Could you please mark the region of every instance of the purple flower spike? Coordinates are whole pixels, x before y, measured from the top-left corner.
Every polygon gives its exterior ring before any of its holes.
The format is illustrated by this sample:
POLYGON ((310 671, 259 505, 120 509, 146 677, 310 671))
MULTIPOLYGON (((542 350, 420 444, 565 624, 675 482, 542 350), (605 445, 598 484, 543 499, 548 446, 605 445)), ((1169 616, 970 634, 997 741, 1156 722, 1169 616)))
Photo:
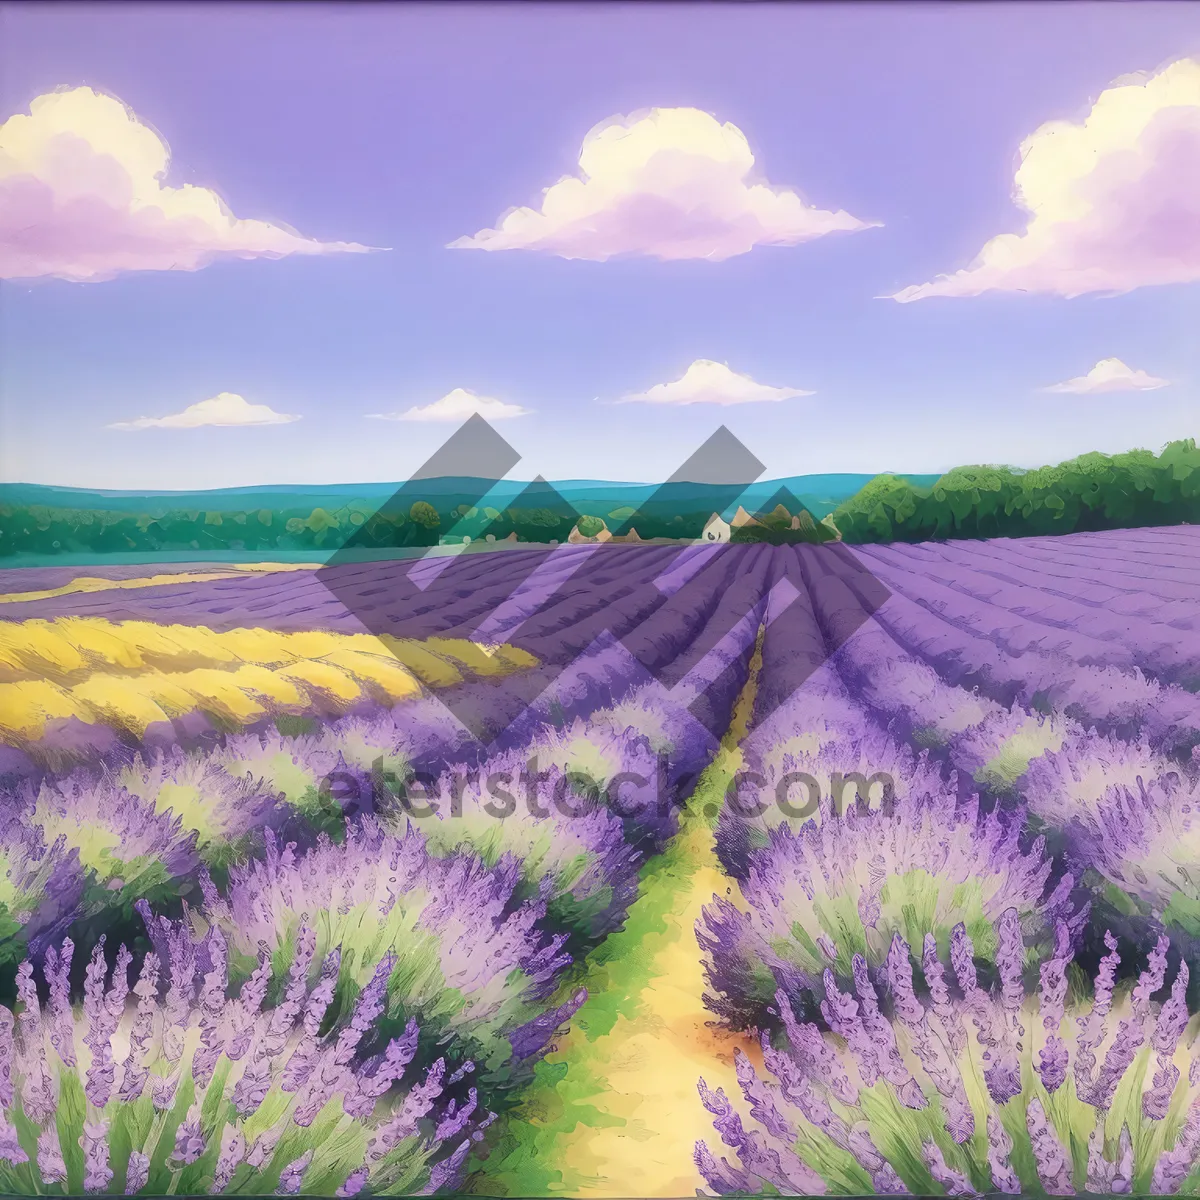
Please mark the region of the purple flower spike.
POLYGON ((14 1166, 28 1162, 28 1156, 19 1143, 18 1132, 14 1126, 9 1123, 4 1115, 0 1113, 0 1161, 4 1161, 14 1166))
POLYGON ((1186 993, 1189 980, 1189 971, 1185 961, 1181 961, 1168 999, 1161 1008, 1151 1040, 1152 1047, 1157 1057, 1157 1067, 1150 1090, 1144 1092, 1142 1104, 1144 1114, 1151 1120, 1162 1120, 1168 1113, 1173 1095, 1180 1078, 1180 1071, 1173 1061, 1177 1046, 1190 1018, 1186 1001, 1186 993))
POLYGON ((245 1137, 241 1129, 227 1124, 223 1131, 218 1159, 214 1169, 214 1183, 218 1191, 224 1191, 231 1181, 238 1167, 245 1158, 247 1149, 245 1137))
POLYGON ((1026 1110, 1026 1120, 1031 1146, 1039 1177, 1044 1188, 1050 1195, 1074 1195, 1074 1189, 1071 1179, 1071 1165, 1070 1160, 1057 1134, 1047 1118, 1040 1101, 1035 1097, 1029 1103, 1026 1110))
POLYGON ((370 1173, 368 1168, 364 1166, 357 1169, 350 1174, 342 1185, 336 1190, 335 1195, 341 1199, 358 1196, 362 1192, 366 1185, 370 1173))
POLYGON ((58 1183, 65 1183, 67 1178, 67 1170, 56 1128, 49 1128, 41 1132, 38 1139, 37 1166, 44 1183, 51 1185, 58 1183))
POLYGON ((193 1104, 178 1128, 174 1148, 173 1161, 176 1166, 186 1166, 196 1161, 206 1148, 206 1141, 201 1130, 199 1106, 193 1104))
POLYGON ((93 1193, 106 1191, 113 1177, 109 1162, 108 1134, 109 1128, 107 1121, 86 1122, 80 1141, 84 1152, 84 1176, 83 1185, 86 1192, 93 1193))
POLYGON ((1067 1045, 1058 1033, 1064 1016, 1064 1007, 1067 987, 1066 968, 1073 955, 1065 927, 1059 925, 1055 956, 1041 965, 1039 992, 1042 1023, 1046 1038, 1037 1063, 1037 1070, 1048 1092, 1055 1092, 1065 1081, 1069 1056, 1067 1045))
POLYGON ((1013 1170, 1010 1163, 1010 1155, 1013 1148, 1013 1144, 999 1117, 994 1113, 989 1115, 987 1120, 988 1148, 988 1159, 991 1170, 994 1188, 1003 1194, 1020 1195, 1022 1190, 1019 1178, 1013 1170))
MULTIPOLYGON (((1181 1069, 1175 1060, 1188 1024, 1186 966, 1178 970, 1166 1000, 1155 1000, 1166 980, 1168 940, 1160 937, 1132 991, 1129 1014, 1113 1035, 1105 1033, 1119 960, 1111 933, 1095 979, 1094 1000, 1069 1015, 1066 970, 1073 957, 1074 932, 1068 919, 1058 924, 1053 955, 1042 956, 1036 993, 1026 995, 1018 926, 1012 916, 998 936, 996 977, 977 972, 971 939, 962 925, 952 931, 949 950, 957 988, 948 983, 932 937, 926 938, 922 956, 928 999, 917 985, 910 946, 896 934, 878 974, 891 1003, 881 1006, 876 981, 861 954, 852 957, 853 995, 827 970, 821 1009, 828 1031, 794 1016, 812 998, 777 992, 774 1005, 783 1033, 762 1037, 763 1061, 774 1080, 760 1079, 745 1056, 734 1056, 738 1082, 756 1127, 750 1127, 724 1092, 699 1089, 724 1143, 737 1151, 742 1175, 702 1155, 710 1185, 731 1188, 735 1179, 757 1193, 808 1194, 813 1188, 795 1188, 788 1156, 819 1135, 856 1158, 878 1192, 903 1190, 905 1185, 875 1145, 923 1144, 929 1171, 947 1195, 973 1195, 989 1173, 992 1190, 1014 1196, 1027 1190, 1017 1172, 1035 1169, 1041 1190, 1053 1195, 1074 1195, 1074 1160, 1054 1121, 1074 1131, 1087 1108, 1095 1131, 1088 1146, 1087 1191, 1126 1195, 1153 1165, 1154 1192, 1174 1193, 1200 1162, 1200 1100, 1194 1099, 1173 1143, 1158 1151, 1167 1118, 1180 1110, 1181 1069), (953 1157, 946 1142, 903 1111, 929 1103, 935 1090, 941 1101, 945 1127, 956 1148, 953 1157), (1146 1048, 1155 1051, 1157 1070, 1138 1073, 1141 1091, 1125 1096, 1131 1068, 1146 1048), (1115 1143, 1106 1130, 1118 1085, 1126 1123, 1115 1143), (987 1087, 983 1094, 965 1084, 981 1071, 987 1087), (970 1018, 977 1047, 968 1044, 963 1018, 970 1018), (1043 1031, 1040 1044, 1023 1033, 1026 1026, 1043 1031), (1075 1094, 1062 1086, 1074 1067, 1075 1094), (986 1121, 986 1144, 976 1136, 979 1121, 986 1121), (1104 1062, 1096 1071, 1096 1049, 1105 1046, 1104 1062)), ((1184 1095, 1200 1086, 1200 1073, 1191 1072, 1184 1095)))
POLYGON ((278 1186, 276 1190, 279 1195, 293 1195, 299 1193, 306 1172, 314 1156, 314 1151, 310 1150, 286 1166, 281 1173, 278 1186))
POLYGON ((980 1195, 967 1178, 967 1177, 949 1167, 945 1160, 939 1147, 929 1140, 923 1144, 923 1156, 934 1180, 942 1186, 947 1196, 971 1197, 980 1195))
POLYGON ((131 1152, 127 1167, 125 1192, 127 1196, 134 1195, 144 1187, 148 1181, 149 1175, 150 1160, 149 1156, 140 1151, 135 1150, 131 1152))

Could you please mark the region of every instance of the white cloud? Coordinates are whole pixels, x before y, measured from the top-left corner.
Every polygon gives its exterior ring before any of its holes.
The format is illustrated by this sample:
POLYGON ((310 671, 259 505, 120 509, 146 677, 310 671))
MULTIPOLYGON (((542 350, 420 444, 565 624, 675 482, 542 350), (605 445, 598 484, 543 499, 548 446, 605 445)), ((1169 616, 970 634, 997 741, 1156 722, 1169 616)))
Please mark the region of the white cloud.
POLYGON ((440 399, 425 406, 414 406, 402 412, 367 414, 373 419, 433 422, 461 422, 473 415, 479 415, 490 421, 517 417, 529 414, 530 410, 486 396, 479 396, 467 389, 456 388, 440 399))
POLYGON ((579 157, 579 176, 567 176, 544 190, 540 208, 516 207, 501 215, 495 227, 449 243, 452 248, 495 250, 544 250, 566 258, 602 261, 620 254, 646 255, 666 260, 703 258, 718 261, 748 252, 757 245, 793 245, 835 232, 857 231, 874 226, 843 211, 827 211, 808 205, 795 190, 754 180, 754 156, 741 129, 694 108, 655 108, 601 122, 586 135, 579 157))
POLYGON ((748 376, 734 372, 725 364, 701 359, 693 362, 678 380, 656 385, 644 392, 631 394, 621 398, 617 403, 642 403, 681 406, 695 404, 712 404, 725 406, 768 401, 780 401, 790 398, 813 395, 812 391, 787 387, 774 387, 758 383, 748 376))
POLYGON ((990 290, 1040 292, 1072 297, 1088 293, 1120 294, 1142 286, 1200 281, 1200 59, 1181 59, 1151 77, 1124 78, 1102 92, 1081 124, 1060 120, 1043 124, 1022 142, 1014 184, 1014 202, 1029 215, 1024 232, 1002 234, 989 240, 969 267, 926 283, 904 288, 891 298, 904 302, 935 296, 972 297, 990 290))
POLYGON ((141 417, 131 421, 114 423, 109 428, 125 430, 138 430, 152 428, 191 429, 206 426, 259 426, 291 423, 300 419, 298 415, 278 413, 265 404, 249 404, 241 395, 223 392, 211 398, 191 405, 181 412, 163 417, 141 417))
POLYGON ((29 114, 15 114, 0 126, 0 279, 54 277, 80 282, 101 281, 130 270, 195 270, 220 257, 250 258, 365 251, 370 248, 353 243, 316 241, 278 223, 237 219, 214 190, 193 185, 165 186, 171 153, 164 139, 121 102, 85 86, 38 96, 31 102, 29 114))
POLYGON ((1085 375, 1043 388, 1045 392, 1084 395, 1112 392, 1147 391, 1154 390, 1168 385, 1170 381, 1152 376, 1143 370, 1134 370, 1117 358, 1107 358, 1099 362, 1085 375))

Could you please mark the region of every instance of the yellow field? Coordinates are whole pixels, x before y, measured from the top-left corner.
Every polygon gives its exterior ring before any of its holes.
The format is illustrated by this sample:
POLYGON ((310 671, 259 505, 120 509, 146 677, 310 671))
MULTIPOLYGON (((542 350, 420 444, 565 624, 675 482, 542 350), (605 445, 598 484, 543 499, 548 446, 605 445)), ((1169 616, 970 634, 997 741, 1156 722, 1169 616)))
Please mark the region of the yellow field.
POLYGON ((390 705, 420 695, 423 688, 443 688, 470 678, 496 676, 538 665, 532 655, 505 645, 485 645, 461 639, 432 638, 422 641, 318 631, 282 632, 250 627, 220 633, 203 627, 77 617, 0 623, 0 739, 15 745, 40 738, 48 721, 71 717, 141 736, 148 725, 200 710, 234 727, 274 714, 337 713, 363 698, 390 705))

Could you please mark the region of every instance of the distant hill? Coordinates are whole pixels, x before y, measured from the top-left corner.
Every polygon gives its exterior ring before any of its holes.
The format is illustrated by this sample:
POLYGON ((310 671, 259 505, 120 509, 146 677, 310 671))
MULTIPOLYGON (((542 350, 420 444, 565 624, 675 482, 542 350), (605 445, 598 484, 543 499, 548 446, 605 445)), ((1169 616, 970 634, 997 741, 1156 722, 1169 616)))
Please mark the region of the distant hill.
POLYGON ((1158 454, 1143 449, 1117 455, 1091 454, 1033 471, 991 466, 961 466, 942 475, 820 474, 761 481, 743 489, 731 484, 674 483, 659 485, 590 480, 492 482, 464 477, 414 480, 404 484, 268 485, 196 492, 92 490, 18 483, 0 484, 0 561, 18 565, 70 560, 79 563, 134 556, 145 562, 171 558, 260 560, 292 556, 326 560, 333 554, 382 554, 466 542, 560 542, 586 535, 625 540, 699 540, 714 513, 729 540, 822 540, 832 535, 850 543, 998 537, 1200 522, 1200 452, 1192 440, 1171 443, 1158 454))
MULTIPOLYGON (((373 509, 380 507, 404 485, 398 482, 321 485, 260 485, 189 492, 154 490, 141 491, 89 489, 21 483, 0 483, 0 505, 24 506, 131 513, 151 513, 182 509, 224 513, 252 509, 338 508, 349 505, 373 509)), ((741 502, 748 508, 757 507, 782 489, 791 493, 818 517, 822 518, 869 483, 873 475, 848 473, 807 475, 757 482, 744 491, 741 502)), ((624 505, 635 509, 653 496, 659 485, 596 480, 553 481, 550 486, 579 511, 602 516, 624 505)), ((448 502, 479 494, 474 480, 447 478, 421 481, 420 491, 432 500, 448 502)), ((530 486, 527 482, 502 480, 492 486, 484 502, 500 508, 498 501, 513 500, 530 486)), ((705 484, 674 484, 671 496, 702 502, 711 489, 705 484)), ((920 487, 936 482, 937 475, 902 476, 920 487)))
MULTIPOLYGON (((16 565, 121 560, 312 558, 405 550, 464 541, 567 541, 582 516, 619 537, 697 539, 714 512, 732 520, 738 508, 769 514, 784 496, 793 517, 804 510, 809 528, 858 493, 873 477, 863 474, 825 474, 758 482, 743 490, 735 486, 679 483, 662 486, 595 480, 493 482, 468 478, 436 478, 399 484, 267 485, 193 492, 96 490, 18 483, 0 484, 0 560, 16 565)), ((913 484, 932 484, 935 476, 913 476, 913 484)))

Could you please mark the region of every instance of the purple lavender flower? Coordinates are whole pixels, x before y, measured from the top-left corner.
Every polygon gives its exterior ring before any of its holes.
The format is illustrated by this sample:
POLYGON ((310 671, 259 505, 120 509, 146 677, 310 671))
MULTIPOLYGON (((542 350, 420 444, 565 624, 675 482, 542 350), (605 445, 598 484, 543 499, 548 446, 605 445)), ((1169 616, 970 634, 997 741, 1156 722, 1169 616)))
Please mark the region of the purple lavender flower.
POLYGON ((20 1145, 17 1128, 7 1122, 7 1118, 0 1114, 0 1160, 15 1166, 28 1162, 28 1156, 20 1145))
POLYGON ((242 1130, 232 1125, 227 1125, 223 1131, 218 1159, 214 1169, 214 1185, 218 1191, 224 1191, 231 1181, 235 1172, 246 1156, 246 1140, 242 1130))
POLYGON ((141 753, 116 773, 116 783, 132 795, 153 806, 158 813, 171 812, 180 819, 183 830, 195 832, 197 850, 208 864, 223 865, 239 857, 250 847, 253 832, 278 821, 274 793, 251 778, 234 778, 212 758, 186 752, 177 747, 142 758, 141 753))
MULTIPOLYGON (((570 957, 562 951, 563 937, 547 939, 538 929, 545 912, 544 900, 517 901, 514 893, 520 878, 515 863, 507 859, 489 870, 479 858, 458 852, 438 858, 429 854, 419 831, 409 829, 401 837, 385 832, 372 817, 350 825, 343 844, 324 838, 302 856, 290 844, 281 848, 268 833, 266 859, 231 869, 227 899, 213 893, 206 904, 206 916, 227 937, 233 964, 240 975, 264 945, 273 957, 285 949, 304 927, 307 914, 327 913, 305 962, 315 965, 336 945, 343 955, 340 976, 353 992, 367 985, 390 952, 405 962, 406 971, 392 973, 387 982, 387 1005, 413 1014, 430 1033, 446 1028, 447 1014, 466 1004, 466 1015, 454 1021, 454 1033, 466 1057, 494 1060, 512 1033, 535 1019, 570 957)), ((313 983, 311 965, 291 976, 283 1004, 289 1022, 298 1018, 305 989, 313 983)), ((278 1030, 273 1022, 265 1036, 272 1053, 278 1030)))
POLYGON ((1095 802, 1079 808, 1064 830, 1076 857, 1131 900, 1142 912, 1192 936, 1200 935, 1200 874, 1194 868, 1200 848, 1200 787, 1173 772, 1152 781, 1138 780, 1132 785, 1117 783, 1107 789, 1095 802))
MULTIPOLYGON (((464 1102, 453 1089, 471 1065, 464 1062, 448 1084, 445 1060, 426 1073, 408 1070, 420 1040, 415 1022, 364 1062, 359 1051, 375 1043, 397 957, 386 954, 344 1018, 323 1035, 320 1027, 342 959, 338 951, 328 954, 316 990, 308 986, 316 934, 303 929, 283 999, 268 1015, 259 1013, 262 983, 257 973, 231 1001, 225 998, 224 940, 213 928, 197 941, 189 924, 161 920, 142 907, 155 949, 144 956, 133 989, 137 1006, 127 1006, 132 955, 119 946, 109 975, 103 939, 98 943, 85 971, 82 1006, 43 1013, 32 964, 18 968, 19 1037, 10 1011, 0 1006, 0 1162, 23 1163, 27 1157, 17 1137, 17 1120, 35 1125, 38 1170, 48 1186, 66 1182, 68 1158, 58 1140, 56 1081, 45 1070, 53 1045, 60 1078, 71 1073, 90 1101, 81 1137, 84 1190, 108 1191, 124 1151, 126 1194, 144 1189, 163 1116, 173 1106, 185 1077, 197 1092, 162 1150, 171 1169, 178 1171, 211 1156, 215 1190, 231 1187, 236 1173, 250 1194, 270 1191, 276 1147, 288 1132, 289 1161, 279 1177, 282 1193, 298 1193, 310 1168, 348 1195, 403 1186, 419 1190, 458 1181, 467 1154, 494 1118, 482 1113, 475 1087, 464 1102), (125 1105, 143 1094, 148 1076, 156 1120, 122 1124, 122 1145, 110 1144, 111 1124, 99 1114, 113 1095, 125 1105), (303 1094, 289 1104, 285 1076, 297 1050, 309 1045, 317 1064, 303 1094), (244 1125, 269 1095, 286 1104, 281 1119, 251 1141, 244 1125), (227 1014, 232 1009, 258 1029, 236 1060, 228 1058, 227 1014), (337 1138, 302 1133, 328 1103, 345 1110, 337 1138), (385 1148, 353 1168, 345 1159, 346 1145, 358 1138, 360 1145, 385 1148), (161 1030, 168 1074, 149 1076, 155 1036, 161 1030), (205 1129, 201 1112, 220 1114, 215 1129, 205 1129), (159 999, 160 974, 166 964, 166 995, 159 999), (177 1044, 167 1056, 166 1035, 174 1033, 177 1044)), ((54 947, 42 972, 49 987, 72 956, 71 946, 54 947)))
POLYGON ((1010 1157, 1013 1147, 1013 1143, 999 1117, 994 1113, 989 1113, 987 1121, 988 1149, 988 1161, 994 1186, 997 1191, 1010 1195, 1020 1195, 1022 1190, 1019 1178, 1011 1166, 1010 1157))
POLYGON ((334 1194, 340 1198, 347 1198, 359 1195, 365 1187, 369 1176, 369 1168, 363 1167, 352 1172, 334 1194))
POLYGON ((1059 717, 1041 715, 1015 706, 1010 710, 996 709, 977 724, 965 729, 951 740, 949 748, 950 759, 955 768, 979 784, 998 794, 1012 793, 1032 763, 1047 752, 1059 750, 1073 725, 1059 717))
POLYGON ((52 1023, 50 1036, 52 1045, 67 1066, 75 1066, 74 1027, 69 994, 69 977, 75 947, 69 937, 62 941, 61 952, 53 946, 47 948, 44 961, 44 972, 48 983, 52 1023))
POLYGON ((268 1166, 271 1161, 279 1141, 286 1129, 281 1126, 275 1126, 264 1131, 254 1142, 247 1153, 245 1161, 256 1170, 260 1170, 268 1166))
POLYGON ((1091 1005, 1069 1005, 1064 971, 1072 953, 1070 930, 1060 923, 1053 952, 1041 958, 1036 994, 1025 993, 1016 910, 1002 913, 995 983, 986 984, 964 926, 951 931, 950 958, 956 987, 951 988, 930 937, 922 954, 928 997, 915 987, 911 949, 897 934, 877 980, 856 955, 853 997, 829 973, 824 980, 822 1014, 830 1032, 792 1017, 793 999, 781 991, 775 1002, 783 1025, 783 1050, 763 1036, 763 1060, 775 1084, 759 1079, 748 1062, 738 1064, 738 1080, 760 1131, 747 1129, 726 1097, 699 1086, 725 1144, 737 1150, 741 1166, 722 1165, 705 1146, 698 1151, 697 1164, 715 1191, 814 1193, 821 1187, 781 1188, 776 1165, 798 1148, 826 1185, 847 1186, 823 1146, 851 1153, 878 1191, 905 1188, 927 1195, 938 1185, 952 1195, 974 1195, 990 1190, 1016 1195, 1034 1188, 1056 1195, 1074 1194, 1076 1183, 1071 1148, 1079 1128, 1095 1128, 1089 1148, 1087 1189, 1121 1195, 1152 1173, 1154 1192, 1174 1192, 1200 1160, 1200 1073, 1180 1070, 1182 1031, 1188 1022, 1186 966, 1176 973, 1166 1000, 1154 1001, 1167 982, 1169 941, 1160 937, 1128 998, 1113 991, 1117 959, 1111 934, 1091 1005), (1135 1089, 1123 1111, 1127 1124, 1114 1143, 1104 1131, 1117 1086, 1135 1089), (905 1115, 937 1098, 944 1133, 905 1115), (1187 1111, 1182 1127, 1164 1143, 1155 1133, 1167 1112, 1187 1111), (965 1087, 981 1066, 987 1089, 982 1095, 965 1087), (914 1162, 909 1147, 923 1145, 924 1168, 914 1162), (888 1009, 878 1002, 881 982, 892 996, 888 1009), (1110 1014, 1121 1018, 1111 1039, 1105 1030, 1110 1014), (1139 1056, 1157 1065, 1135 1076, 1139 1056), (986 1121, 986 1140, 971 1136, 980 1120, 986 1121), (1074 1069, 1075 1091, 1060 1086, 1074 1069), (1095 1051, 1107 1047, 1098 1070, 1095 1051), (894 1047, 911 1052, 897 1059, 894 1047))
POLYGON ((254 794, 275 796, 316 828, 333 830, 341 826, 342 807, 323 782, 349 772, 339 752, 328 745, 328 740, 312 736, 287 737, 273 730, 226 737, 224 747, 211 756, 211 763, 254 794))
POLYGON ((126 1171, 126 1178, 125 1195, 134 1195, 144 1187, 148 1181, 150 1162, 149 1156, 140 1150, 133 1150, 130 1154, 126 1171))
POLYGON ((1047 1091, 1053 1093, 1065 1082, 1069 1055, 1067 1047, 1059 1032, 1064 1015, 1067 986, 1066 979, 1066 968, 1073 955, 1067 933, 1060 925, 1060 935, 1056 944, 1054 957, 1043 962, 1040 968, 1039 1006, 1046 1038, 1035 1067, 1047 1091))
POLYGON ((947 1165, 940 1148, 933 1141, 927 1141, 922 1146, 923 1156, 933 1179, 944 1189, 946 1196, 971 1197, 980 1195, 966 1176, 947 1165))
POLYGON ((1042 1186, 1050 1195, 1073 1195, 1070 1160, 1057 1134, 1049 1122, 1039 1098, 1033 1097, 1026 1108, 1026 1119, 1032 1151, 1042 1186))
POLYGON ((201 1129, 199 1106, 192 1105, 177 1129, 173 1155, 173 1165, 178 1166, 186 1166, 196 1161, 206 1149, 206 1140, 201 1129))
POLYGON ((1066 826, 1078 817, 1094 814, 1097 803, 1115 786, 1136 793, 1156 783, 1178 782, 1181 774, 1177 766, 1159 754, 1145 741, 1128 742, 1076 728, 1070 731, 1059 746, 1033 759, 1019 783, 1020 789, 1032 812, 1049 824, 1066 826))
POLYGON ((195 832, 184 828, 182 820, 170 812, 159 812, 153 804, 140 799, 105 778, 79 771, 57 782, 43 784, 39 792, 27 794, 24 821, 31 827, 40 827, 47 842, 59 843, 76 852, 83 867, 94 873, 96 881, 111 893, 139 896, 169 880, 180 879, 192 873, 198 863, 195 832))
POLYGON ((80 1140, 84 1153, 84 1190, 90 1193, 104 1192, 114 1176, 109 1164, 108 1123, 104 1121, 86 1123, 80 1140))
MULTIPOLYGON (((477 854, 492 868, 509 857, 519 862, 523 886, 544 898, 555 925, 576 931, 592 941, 619 926, 635 894, 644 854, 626 841, 622 820, 603 803, 580 796, 562 770, 536 744, 519 752, 492 756, 470 773, 457 769, 445 773, 437 782, 438 812, 417 822, 430 852, 441 857, 458 851, 477 854)), ((632 794, 623 783, 616 788, 620 807, 658 803, 654 797, 632 794)), ((386 817, 387 828, 401 834, 411 820, 398 805, 386 817)), ((606 787, 624 768, 620 767, 601 784, 606 787)), ((585 792, 587 780, 581 775, 577 781, 585 792)))
POLYGON ((0 815, 0 960, 20 956, 25 944, 35 951, 60 934, 78 913, 84 890, 85 878, 77 847, 69 847, 65 836, 55 837, 48 842, 41 826, 29 826, 18 806, 8 807, 7 800, 0 815))
POLYGON ((287 1165, 281 1173, 278 1186, 276 1190, 278 1194, 285 1195, 298 1194, 302 1185, 304 1176, 313 1159, 314 1152, 310 1150, 300 1157, 287 1165))
POLYGON ((227 1004, 225 994, 227 986, 227 957, 225 943, 218 930, 211 930, 206 942, 210 969, 205 973, 199 995, 201 1043, 193 1057, 192 1066, 193 1077, 199 1086, 206 1086, 211 1078, 217 1061, 221 1054, 227 1032, 227 1004))
POLYGON ((14 1019, 11 1012, 5 1008, 0 1008, 0 1108, 8 1109, 12 1104, 14 1097, 14 1088, 12 1074, 14 1066, 14 1019))
POLYGON ((56 1129, 48 1128, 40 1133, 38 1140, 37 1163, 38 1170, 44 1183, 48 1185, 67 1182, 67 1170, 56 1129))
MULTIPOLYGON (((859 950, 873 969, 884 962, 896 933, 916 943, 926 931, 913 926, 916 913, 933 914, 938 923, 931 933, 944 946, 953 925, 968 921, 975 952, 993 960, 1000 953, 999 918, 1010 907, 1018 913, 1011 950, 1018 957, 1005 968, 1018 977, 1025 958, 1050 941, 1055 923, 1066 921, 1073 935, 1087 914, 1073 909, 1071 876, 1049 887, 1052 864, 1040 839, 1023 850, 1021 814, 980 813, 975 799, 960 801, 955 782, 945 783, 925 759, 917 759, 901 795, 875 809, 848 808, 839 815, 822 799, 818 817, 795 830, 783 823, 768 828, 764 845, 748 852, 741 891, 750 908, 745 914, 718 898, 705 909, 697 930, 714 996, 713 1008, 735 1027, 765 1026, 774 990, 819 989, 831 941, 859 950)), ((833 965, 837 977, 850 975, 851 959, 844 953, 833 965)), ((718 844, 738 826, 732 817, 718 828, 718 844)))
POLYGON ((1151 1044, 1156 1056, 1156 1068, 1151 1089, 1143 1094, 1143 1112, 1151 1120, 1161 1120, 1167 1115, 1171 1099, 1180 1078, 1180 1070, 1174 1060, 1179 1041, 1190 1019, 1186 1001, 1189 972, 1186 962, 1181 961, 1168 999, 1160 1009, 1151 1039, 1151 1044))

